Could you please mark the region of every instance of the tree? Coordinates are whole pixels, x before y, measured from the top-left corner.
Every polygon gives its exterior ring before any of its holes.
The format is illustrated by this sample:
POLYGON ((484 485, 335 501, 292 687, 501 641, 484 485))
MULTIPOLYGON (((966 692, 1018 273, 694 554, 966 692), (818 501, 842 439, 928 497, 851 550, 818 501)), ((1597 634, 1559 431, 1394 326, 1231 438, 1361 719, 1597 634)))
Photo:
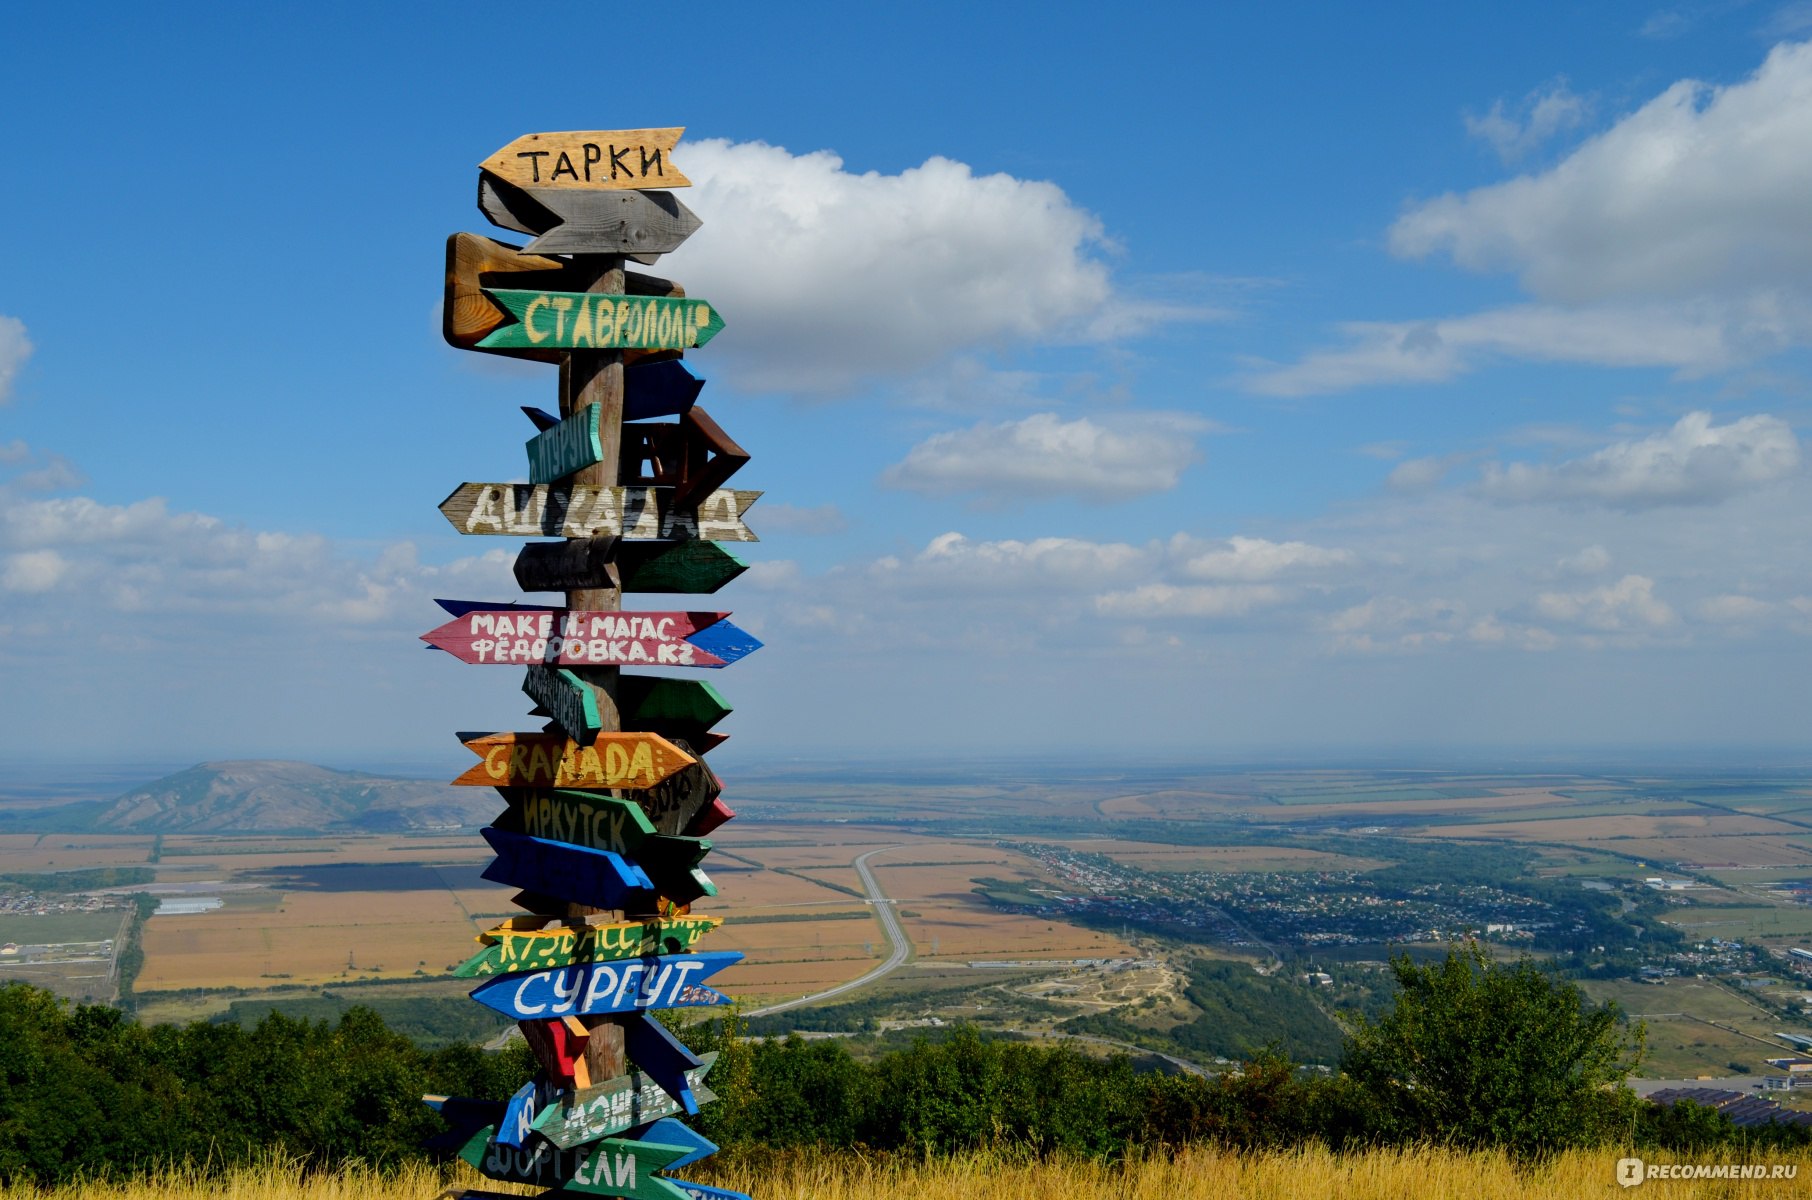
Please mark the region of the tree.
POLYGON ((1451 947, 1444 961, 1418 967, 1406 953, 1391 962, 1400 991, 1392 1009, 1376 1023, 1361 1019, 1346 1039, 1342 1068, 1373 1095, 1378 1133, 1390 1140, 1438 1140, 1470 1147, 1501 1147, 1521 1157, 1540 1157, 1568 1147, 1597 1144, 1629 1128, 1631 1095, 1621 1084, 1640 1062, 1644 1046, 1643 1026, 1626 1029, 1616 1005, 1593 1005, 1574 984, 1552 978, 1527 958, 1508 966, 1493 962, 1478 942, 1451 947))

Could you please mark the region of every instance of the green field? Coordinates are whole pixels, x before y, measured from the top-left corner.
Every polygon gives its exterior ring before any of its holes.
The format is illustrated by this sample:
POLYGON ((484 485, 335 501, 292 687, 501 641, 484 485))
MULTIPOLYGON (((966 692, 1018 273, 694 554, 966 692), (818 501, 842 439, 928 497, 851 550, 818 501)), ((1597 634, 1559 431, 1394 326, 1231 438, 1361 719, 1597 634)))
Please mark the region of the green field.
POLYGON ((126 911, 114 909, 91 913, 64 913, 37 915, 0 914, 0 942, 12 942, 24 945, 96 941, 112 938, 119 932, 126 911))

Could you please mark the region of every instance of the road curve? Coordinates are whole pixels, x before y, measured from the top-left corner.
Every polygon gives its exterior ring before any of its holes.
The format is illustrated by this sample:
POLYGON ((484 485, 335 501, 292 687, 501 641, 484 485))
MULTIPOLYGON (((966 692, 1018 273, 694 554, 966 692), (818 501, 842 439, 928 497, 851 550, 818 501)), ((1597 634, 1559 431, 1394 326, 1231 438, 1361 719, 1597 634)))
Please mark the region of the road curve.
POLYGON ((911 946, 905 935, 893 902, 886 897, 868 866, 868 861, 872 856, 902 846, 890 845, 868 851, 858 856, 853 863, 892 947, 891 954, 883 963, 856 979, 817 993, 744 1012, 742 1016, 752 1018, 778 1013, 834 997, 866 985, 903 965, 911 953, 911 946))

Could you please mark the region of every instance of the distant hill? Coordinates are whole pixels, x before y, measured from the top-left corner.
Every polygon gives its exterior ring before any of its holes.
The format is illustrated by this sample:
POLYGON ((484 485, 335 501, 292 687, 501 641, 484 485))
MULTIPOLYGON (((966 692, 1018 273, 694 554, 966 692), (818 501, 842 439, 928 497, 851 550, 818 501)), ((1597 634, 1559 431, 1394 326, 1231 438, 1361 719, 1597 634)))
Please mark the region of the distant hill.
POLYGON ((497 812, 501 803, 492 790, 342 771, 293 761, 237 760, 203 763, 129 791, 107 805, 94 819, 95 829, 144 833, 204 832, 275 833, 341 830, 397 831, 484 826, 497 812))

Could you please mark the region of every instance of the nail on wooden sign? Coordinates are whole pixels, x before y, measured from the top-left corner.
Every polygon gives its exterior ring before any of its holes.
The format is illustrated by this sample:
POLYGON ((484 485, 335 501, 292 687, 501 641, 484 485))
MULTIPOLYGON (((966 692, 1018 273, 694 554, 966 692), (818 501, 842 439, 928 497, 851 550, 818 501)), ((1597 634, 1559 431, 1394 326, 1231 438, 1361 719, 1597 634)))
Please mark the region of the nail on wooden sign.
POLYGON ((518 187, 633 189, 686 187, 692 183, 672 161, 673 150, 685 127, 652 129, 529 133, 513 140, 479 163, 479 167, 518 187))

